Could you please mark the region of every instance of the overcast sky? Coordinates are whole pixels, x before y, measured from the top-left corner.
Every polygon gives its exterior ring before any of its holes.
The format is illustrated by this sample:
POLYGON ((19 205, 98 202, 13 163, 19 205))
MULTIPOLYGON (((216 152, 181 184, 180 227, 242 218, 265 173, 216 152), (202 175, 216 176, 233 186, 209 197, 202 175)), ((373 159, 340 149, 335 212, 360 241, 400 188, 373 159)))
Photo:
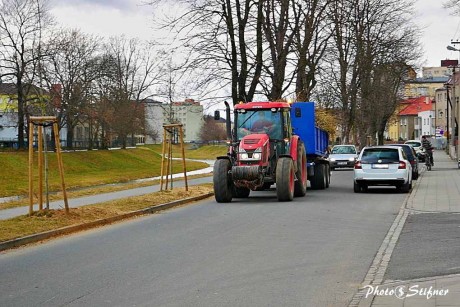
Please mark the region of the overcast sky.
MULTIPOLYGON (((98 34, 102 36, 110 36, 124 34, 129 37, 137 36, 143 39, 153 39, 157 33, 152 29, 153 9, 149 6, 141 5, 142 0, 52 0, 52 13, 56 18, 58 23, 73 28, 79 28, 85 32, 98 34)), ((445 49, 452 39, 460 41, 459 27, 460 23, 460 17, 451 16, 448 11, 442 8, 443 0, 416 0, 416 6, 417 12, 413 12, 417 22, 423 31, 422 42, 425 53, 421 63, 425 66, 439 66, 442 59, 458 59, 460 53, 445 49)), ((460 44, 456 46, 460 49, 460 44)))

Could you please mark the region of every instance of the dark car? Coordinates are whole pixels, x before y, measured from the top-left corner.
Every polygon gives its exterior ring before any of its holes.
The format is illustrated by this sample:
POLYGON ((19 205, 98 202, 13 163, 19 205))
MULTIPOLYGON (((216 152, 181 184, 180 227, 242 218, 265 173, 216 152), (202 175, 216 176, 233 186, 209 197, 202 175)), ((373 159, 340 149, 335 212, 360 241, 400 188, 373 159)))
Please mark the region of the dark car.
POLYGON ((388 146, 395 146, 402 147, 406 155, 412 166, 412 179, 416 180, 418 178, 419 174, 419 163, 417 155, 414 148, 411 145, 407 144, 388 144, 388 146))

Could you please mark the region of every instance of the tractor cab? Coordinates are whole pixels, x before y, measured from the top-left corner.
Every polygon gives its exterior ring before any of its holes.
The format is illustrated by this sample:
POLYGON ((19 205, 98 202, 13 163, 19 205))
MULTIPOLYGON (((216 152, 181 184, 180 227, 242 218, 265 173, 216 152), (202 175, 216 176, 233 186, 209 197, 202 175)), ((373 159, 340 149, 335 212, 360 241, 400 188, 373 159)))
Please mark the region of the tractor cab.
POLYGON ((269 136, 270 141, 282 141, 286 138, 290 138, 292 132, 290 128, 289 111, 289 105, 282 103, 271 103, 266 102, 262 103, 254 103, 240 104, 235 106, 234 115, 234 136, 237 141, 241 141, 245 136, 256 134, 265 134, 269 136))

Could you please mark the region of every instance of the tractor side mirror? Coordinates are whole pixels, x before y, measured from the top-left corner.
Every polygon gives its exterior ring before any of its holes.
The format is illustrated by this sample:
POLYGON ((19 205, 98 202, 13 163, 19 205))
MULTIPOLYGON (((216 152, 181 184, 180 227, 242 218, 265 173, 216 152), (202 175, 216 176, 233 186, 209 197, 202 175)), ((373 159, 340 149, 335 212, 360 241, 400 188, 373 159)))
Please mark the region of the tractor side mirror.
POLYGON ((221 111, 217 110, 214 112, 214 120, 220 120, 221 116, 220 118, 220 112, 221 111))

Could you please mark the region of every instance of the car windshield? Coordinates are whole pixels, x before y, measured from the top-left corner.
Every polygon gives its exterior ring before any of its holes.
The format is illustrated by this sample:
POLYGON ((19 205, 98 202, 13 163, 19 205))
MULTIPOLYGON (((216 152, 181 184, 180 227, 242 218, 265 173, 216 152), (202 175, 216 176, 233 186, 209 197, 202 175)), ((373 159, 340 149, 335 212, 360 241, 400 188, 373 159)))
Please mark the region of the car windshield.
POLYGON ((350 146, 334 146, 331 152, 331 154, 356 154, 356 151, 354 147, 350 146))
POLYGON ((405 144, 407 144, 413 147, 420 147, 421 145, 421 143, 419 142, 413 141, 415 142, 405 142, 405 144))
POLYGON ((397 149, 385 148, 372 148, 364 150, 361 158, 361 162, 368 163, 388 163, 399 162, 399 154, 397 149))

